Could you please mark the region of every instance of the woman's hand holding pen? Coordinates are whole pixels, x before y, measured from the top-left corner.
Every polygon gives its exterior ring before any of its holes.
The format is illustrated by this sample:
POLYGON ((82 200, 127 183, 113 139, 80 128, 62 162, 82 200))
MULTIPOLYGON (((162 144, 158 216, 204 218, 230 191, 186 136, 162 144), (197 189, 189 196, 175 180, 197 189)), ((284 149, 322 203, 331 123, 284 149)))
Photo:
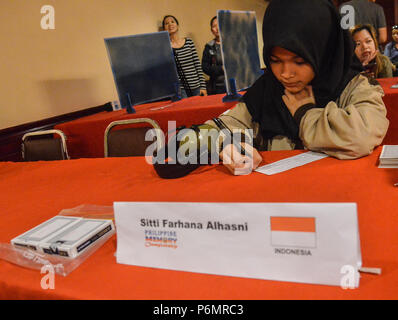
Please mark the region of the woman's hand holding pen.
POLYGON ((302 106, 303 106, 307 104, 315 104, 315 100, 312 88, 311 86, 306 86, 303 90, 295 94, 292 93, 285 89, 285 95, 281 96, 286 106, 289 110, 292 115, 294 116, 295 112, 302 106))
POLYGON ((262 158, 258 151, 249 144, 245 143, 241 143, 245 151, 244 154, 233 144, 226 145, 223 149, 220 154, 220 158, 231 173, 235 175, 245 175, 249 174, 258 167, 262 160, 262 158))

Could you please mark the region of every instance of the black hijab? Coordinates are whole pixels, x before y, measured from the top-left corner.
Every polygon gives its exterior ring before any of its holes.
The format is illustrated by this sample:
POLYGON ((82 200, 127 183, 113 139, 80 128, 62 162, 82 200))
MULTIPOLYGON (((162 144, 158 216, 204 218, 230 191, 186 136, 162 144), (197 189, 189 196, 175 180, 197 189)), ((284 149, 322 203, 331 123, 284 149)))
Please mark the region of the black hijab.
POLYGON ((282 100, 284 88, 271 72, 270 63, 270 55, 273 48, 278 46, 294 53, 301 57, 311 65, 316 76, 311 83, 317 107, 324 108, 328 102, 336 100, 349 82, 358 72, 353 66, 352 59, 354 51, 352 38, 348 31, 340 27, 340 15, 331 0, 273 0, 269 5, 265 13, 263 23, 263 39, 264 45, 263 56, 264 62, 267 68, 265 72, 247 91, 243 98, 254 121, 260 124, 261 133, 264 139, 270 139, 277 135, 287 136, 296 143, 300 144, 299 133, 299 126, 282 100))

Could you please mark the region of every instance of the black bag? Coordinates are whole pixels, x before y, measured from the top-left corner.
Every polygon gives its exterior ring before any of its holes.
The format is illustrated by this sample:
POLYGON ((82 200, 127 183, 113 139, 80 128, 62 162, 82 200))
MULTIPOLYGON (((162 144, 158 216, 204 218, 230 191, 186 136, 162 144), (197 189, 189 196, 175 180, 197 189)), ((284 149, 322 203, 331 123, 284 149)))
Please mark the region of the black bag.
POLYGON ((156 152, 153 158, 153 165, 156 172, 161 178, 168 179, 173 179, 183 177, 187 175, 201 166, 208 164, 210 159, 214 159, 215 155, 218 160, 218 154, 216 155, 212 154, 209 150, 208 145, 200 145, 200 131, 201 125, 193 125, 188 129, 192 129, 196 134, 196 143, 197 149, 193 152, 185 154, 183 164, 181 161, 181 154, 179 151, 182 144, 178 139, 179 135, 177 134, 182 130, 187 128, 183 127, 177 128, 176 133, 164 147, 156 152), (202 165, 204 157, 207 157, 207 162, 202 165), (169 150, 176 150, 170 154, 169 150))

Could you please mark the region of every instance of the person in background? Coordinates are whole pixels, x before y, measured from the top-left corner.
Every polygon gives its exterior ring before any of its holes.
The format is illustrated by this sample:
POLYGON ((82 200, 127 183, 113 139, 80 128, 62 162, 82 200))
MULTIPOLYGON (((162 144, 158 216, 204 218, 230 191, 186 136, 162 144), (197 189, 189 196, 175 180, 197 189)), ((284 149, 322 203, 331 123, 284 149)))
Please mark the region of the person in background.
POLYGON ((206 86, 199 58, 193 40, 189 38, 181 38, 179 35, 179 22, 173 15, 165 15, 162 22, 163 30, 168 31, 176 63, 181 92, 181 98, 184 98, 192 96, 203 96, 207 95, 206 86))
POLYGON ((354 41, 355 45, 355 53, 357 57, 361 63, 364 69, 363 74, 371 78, 385 78, 392 77, 395 67, 387 57, 380 53, 378 49, 378 45, 374 28, 370 25, 356 25, 351 31, 352 37, 354 41))
POLYGON ((383 7, 376 3, 375 4, 376 0, 352 0, 341 4, 340 8, 346 5, 350 5, 354 8, 355 12, 355 25, 364 24, 371 24, 376 31, 376 38, 379 44, 382 45, 387 41, 387 27, 385 15, 383 7))
POLYGON ((215 38, 206 44, 203 52, 202 61, 202 68, 204 72, 210 77, 209 81, 208 92, 210 94, 219 94, 226 93, 225 78, 222 59, 221 54, 220 39, 220 35, 218 27, 217 15, 210 20, 210 25, 211 31, 215 38))
POLYGON ((395 67, 396 70, 395 70, 393 74, 394 76, 398 76, 397 65, 398 67, 398 25, 396 25, 392 27, 392 41, 386 45, 384 52, 384 55, 388 57, 395 67))
POLYGON ((330 0, 272 0, 266 10, 263 22, 263 57, 266 68, 265 72, 247 91, 238 104, 218 117, 222 122, 214 118, 204 123, 215 128, 225 127, 246 134, 248 129, 253 130, 253 144, 242 142, 243 150, 236 143, 221 142, 220 158, 231 173, 236 175, 247 174, 258 167, 262 160, 259 150, 281 150, 304 149, 321 152, 340 159, 356 159, 370 154, 383 140, 388 128, 389 121, 386 117, 386 108, 382 99, 384 93, 382 87, 359 73, 353 66, 353 43, 349 31, 341 29, 339 13, 330 0))

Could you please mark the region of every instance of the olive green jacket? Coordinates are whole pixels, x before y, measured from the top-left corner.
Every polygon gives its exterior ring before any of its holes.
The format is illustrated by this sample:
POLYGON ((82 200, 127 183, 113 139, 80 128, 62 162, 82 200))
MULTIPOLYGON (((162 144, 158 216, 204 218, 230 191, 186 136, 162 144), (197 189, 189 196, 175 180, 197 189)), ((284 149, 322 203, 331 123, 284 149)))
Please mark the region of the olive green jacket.
POLYGON ((388 57, 384 55, 380 54, 380 57, 382 64, 381 70, 379 72, 377 76, 377 78, 388 78, 393 77, 394 66, 388 57))

